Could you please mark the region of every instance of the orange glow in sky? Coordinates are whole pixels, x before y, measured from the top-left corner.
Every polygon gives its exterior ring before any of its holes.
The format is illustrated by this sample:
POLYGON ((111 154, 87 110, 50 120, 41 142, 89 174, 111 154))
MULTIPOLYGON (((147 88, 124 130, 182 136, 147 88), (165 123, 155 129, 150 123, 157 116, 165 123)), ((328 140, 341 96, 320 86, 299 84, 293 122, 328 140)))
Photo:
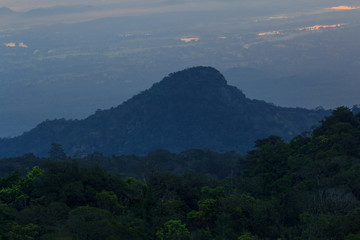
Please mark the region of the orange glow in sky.
POLYGON ((259 33, 256 35, 260 36, 271 35, 280 34, 280 31, 270 31, 272 32, 267 32, 259 33))
POLYGON ((21 43, 20 42, 18 46, 23 48, 27 48, 29 46, 27 45, 22 42, 21 43))
POLYGON ((336 24, 332 25, 316 25, 308 27, 298 28, 298 30, 303 31, 301 30, 312 31, 318 30, 322 28, 333 28, 340 27, 344 24, 336 24))
POLYGON ((3 44, 7 47, 16 47, 16 43, 12 42, 8 43, 3 44))
POLYGON ((7 47, 13 47, 11 48, 16 47, 18 47, 16 46, 23 48, 28 48, 28 45, 27 45, 22 42, 21 41, 18 45, 14 42, 9 42, 11 43, 5 43, 3 44, 7 47))
POLYGON ((197 41, 201 38, 182 38, 179 40, 186 42, 187 43, 193 41, 197 41))
POLYGON ((351 10, 360 9, 360 7, 348 6, 338 6, 329 8, 326 9, 333 10, 351 10))
POLYGON ((279 16, 269 17, 264 20, 268 20, 281 19, 287 19, 288 17, 289 16, 281 15, 283 16, 279 16))

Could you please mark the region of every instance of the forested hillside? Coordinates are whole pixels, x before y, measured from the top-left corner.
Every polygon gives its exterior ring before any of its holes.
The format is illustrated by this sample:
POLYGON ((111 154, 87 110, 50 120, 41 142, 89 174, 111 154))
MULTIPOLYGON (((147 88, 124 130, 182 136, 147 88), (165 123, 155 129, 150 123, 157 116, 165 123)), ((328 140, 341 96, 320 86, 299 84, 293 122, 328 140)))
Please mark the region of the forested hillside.
POLYGON ((248 99, 238 88, 228 85, 221 73, 212 67, 194 67, 171 74, 151 87, 114 108, 98 111, 84 120, 67 120, 61 119, 43 122, 33 129, 16 138, 0 139, 0 157, 7 157, 20 156, 27 153, 32 153, 38 156, 46 156, 51 143, 55 142, 61 144, 68 155, 73 155, 81 150, 89 153, 100 152, 107 156, 129 154, 145 155, 158 149, 165 149, 169 151, 178 153, 193 148, 206 148, 220 152, 234 151, 245 153, 252 148, 255 140, 273 135, 281 136, 284 140, 288 140, 318 124, 320 120, 331 112, 323 110, 310 110, 299 108, 283 108, 262 101, 248 99))
MULTIPOLYGON (((79 239, 157 239, 161 240, 178 239, 254 240, 259 239, 318 239, 351 240, 360 239, 360 114, 354 115, 348 108, 342 107, 336 110, 311 132, 295 137, 288 143, 275 135, 256 141, 255 148, 244 157, 237 159, 237 174, 220 180, 200 173, 185 173, 175 174, 152 168, 144 175, 143 179, 123 178, 116 174, 111 174, 98 167, 87 166, 65 156, 58 145, 54 145, 50 151, 52 158, 38 167, 34 167, 23 176, 17 173, 0 178, 0 239, 79 239)), ((175 157, 159 152, 153 156, 153 163, 164 162, 175 157)), ((34 158, 32 154, 22 158, 34 158)), ((209 160, 208 165, 217 164, 209 160)))

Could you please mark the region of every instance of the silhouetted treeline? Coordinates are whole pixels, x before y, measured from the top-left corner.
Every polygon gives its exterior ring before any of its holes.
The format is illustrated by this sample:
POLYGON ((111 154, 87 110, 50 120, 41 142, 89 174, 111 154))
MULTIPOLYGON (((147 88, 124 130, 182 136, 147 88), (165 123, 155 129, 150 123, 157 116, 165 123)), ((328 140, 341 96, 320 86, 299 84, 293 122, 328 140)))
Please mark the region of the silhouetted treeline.
POLYGON ((178 154, 171 153, 165 150, 158 150, 150 153, 146 156, 126 155, 128 156, 113 156, 109 157, 97 152, 87 155, 80 152, 71 157, 67 157, 60 145, 55 143, 50 147, 49 154, 49 158, 41 158, 37 157, 32 154, 27 154, 21 157, 0 159, 0 176, 4 177, 17 170, 23 176, 28 170, 35 166, 40 166, 47 162, 52 160, 61 161, 76 161, 85 166, 98 166, 109 172, 118 174, 124 178, 129 177, 134 177, 138 179, 142 179, 151 172, 170 172, 176 174, 191 173, 197 173, 206 174, 214 178, 221 179, 228 177, 235 176, 238 171, 238 164, 242 156, 234 152, 223 153, 219 153, 206 149, 193 149, 182 152, 178 154))

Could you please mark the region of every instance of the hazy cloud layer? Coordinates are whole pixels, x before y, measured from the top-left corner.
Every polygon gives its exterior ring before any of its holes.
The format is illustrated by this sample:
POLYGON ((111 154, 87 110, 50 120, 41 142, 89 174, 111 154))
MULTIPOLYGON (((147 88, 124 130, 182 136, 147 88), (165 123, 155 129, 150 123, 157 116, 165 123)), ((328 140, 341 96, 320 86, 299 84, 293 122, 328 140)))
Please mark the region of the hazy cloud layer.
POLYGON ((232 0, 64 0, 60 1, 54 0, 0 0, 0 7, 8 7, 17 11, 27 11, 32 9, 59 6, 84 5, 120 7, 151 7, 169 5, 181 5, 190 3, 193 5, 202 6, 204 9, 215 6, 239 6, 253 8, 260 8, 266 6, 278 8, 279 10, 288 8, 292 5, 294 9, 306 8, 310 8, 319 7, 323 5, 332 10, 350 10, 359 8, 359 2, 352 0, 344 0, 340 1, 332 0, 320 0, 316 1, 310 0, 304 0, 296 2, 284 0, 275 0, 271 1, 265 0, 244 0, 240 1, 232 0))
POLYGON ((250 16, 254 18, 258 18, 258 21, 271 20, 283 20, 308 15, 319 14, 333 11, 356 10, 360 8, 358 1, 348 0, 337 1, 335 0, 320 0, 316 1, 310 0, 305 0, 294 2, 290 2, 287 0, 275 0, 271 1, 265 0, 244 0, 240 1, 230 0, 119 0, 65 0, 61 1, 51 0, 0 0, 0 7, 8 7, 16 11, 28 11, 34 9, 64 6, 94 6, 95 8, 91 7, 86 10, 78 12, 65 11, 60 14, 56 11, 49 11, 50 13, 46 15, 37 15, 33 11, 31 16, 36 18, 26 22, 21 19, 12 19, 12 23, 3 18, 0 25, 15 25, 24 26, 44 23, 45 21, 49 24, 62 22, 63 23, 72 23, 82 21, 88 21, 99 18, 129 16, 145 15, 181 11, 238 11, 240 16, 250 16), (56 14, 51 13, 56 12, 56 14))
POLYGON ((120 0, 122 1, 114 0, 64 0, 60 1, 54 0, 31 0, 33 1, 25 0, 1 0, 0 7, 8 7, 14 10, 21 11, 26 11, 32 9, 50 7, 58 6, 81 5, 88 5, 101 6, 114 4, 119 5, 133 5, 155 3, 166 2, 162 0, 120 0))

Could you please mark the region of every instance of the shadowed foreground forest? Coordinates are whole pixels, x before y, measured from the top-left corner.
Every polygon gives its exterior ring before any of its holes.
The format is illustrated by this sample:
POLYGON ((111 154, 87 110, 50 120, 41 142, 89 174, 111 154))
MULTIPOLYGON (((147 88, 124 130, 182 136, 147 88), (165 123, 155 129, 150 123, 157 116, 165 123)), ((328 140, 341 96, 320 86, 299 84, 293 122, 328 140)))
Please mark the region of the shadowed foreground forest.
POLYGON ((148 239, 171 240, 190 239, 203 240, 310 239, 336 239, 355 240, 360 238, 360 114, 354 115, 348 108, 340 107, 322 121, 320 126, 295 138, 288 143, 275 136, 256 141, 254 149, 243 156, 233 152, 225 153, 216 153, 209 150, 189 150, 175 155, 162 149, 143 157, 133 156, 118 156, 106 157, 98 153, 66 157, 60 145, 52 144, 48 160, 28 154, 18 158, 1 159, 0 198, 0 240, 61 239, 65 240, 116 239, 148 239), (31 167, 25 172, 6 172, 26 167, 31 167))

